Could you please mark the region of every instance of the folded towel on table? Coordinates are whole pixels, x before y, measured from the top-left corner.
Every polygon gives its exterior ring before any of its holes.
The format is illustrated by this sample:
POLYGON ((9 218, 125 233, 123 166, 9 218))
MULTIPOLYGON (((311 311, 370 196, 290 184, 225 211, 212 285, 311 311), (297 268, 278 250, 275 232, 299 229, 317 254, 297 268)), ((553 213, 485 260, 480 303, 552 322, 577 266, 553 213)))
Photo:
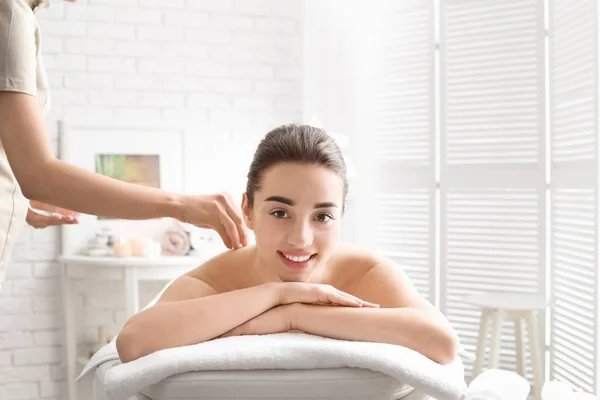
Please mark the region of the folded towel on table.
MULTIPOLYGON (((112 367, 107 373, 104 388, 110 400, 125 400, 139 391, 172 375, 193 371, 276 369, 304 369, 349 367, 368 369, 389 375, 438 400, 464 400, 467 388, 463 375, 463 364, 458 356, 453 363, 443 366, 408 348, 389 344, 345 341, 301 333, 280 333, 282 334, 238 336, 217 339, 194 345, 161 350, 136 360, 112 367)), ((115 339, 96 353, 81 373, 79 379, 97 366, 109 360, 119 359, 115 339)))

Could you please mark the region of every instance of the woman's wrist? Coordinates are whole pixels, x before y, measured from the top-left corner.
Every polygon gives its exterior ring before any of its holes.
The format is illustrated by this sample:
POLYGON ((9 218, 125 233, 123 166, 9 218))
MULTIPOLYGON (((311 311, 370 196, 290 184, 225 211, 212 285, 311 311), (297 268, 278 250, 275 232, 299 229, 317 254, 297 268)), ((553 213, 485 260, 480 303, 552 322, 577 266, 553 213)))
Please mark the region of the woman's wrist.
POLYGON ((289 319, 290 330, 299 331, 303 331, 301 326, 302 316, 303 312, 309 307, 311 307, 311 305, 300 303, 294 303, 284 306, 288 309, 286 309, 289 319))
POLYGON ((284 293, 283 289, 284 287, 283 283, 275 282, 268 282, 263 284, 265 289, 265 290, 269 291, 271 299, 272 304, 271 308, 288 304, 284 302, 284 293))

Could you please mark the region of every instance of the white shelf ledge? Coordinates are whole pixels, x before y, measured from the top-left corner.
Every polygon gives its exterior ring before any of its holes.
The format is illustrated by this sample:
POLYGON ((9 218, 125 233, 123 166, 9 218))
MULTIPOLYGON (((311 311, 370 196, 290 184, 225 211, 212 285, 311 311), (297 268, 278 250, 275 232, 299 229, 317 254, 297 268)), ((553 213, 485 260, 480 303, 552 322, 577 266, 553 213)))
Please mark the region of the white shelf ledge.
POLYGON ((59 262, 67 265, 88 266, 118 267, 129 266, 137 266, 146 268, 179 267, 196 267, 213 257, 217 253, 211 253, 204 256, 169 256, 147 257, 97 257, 77 255, 60 256, 58 259, 59 262))

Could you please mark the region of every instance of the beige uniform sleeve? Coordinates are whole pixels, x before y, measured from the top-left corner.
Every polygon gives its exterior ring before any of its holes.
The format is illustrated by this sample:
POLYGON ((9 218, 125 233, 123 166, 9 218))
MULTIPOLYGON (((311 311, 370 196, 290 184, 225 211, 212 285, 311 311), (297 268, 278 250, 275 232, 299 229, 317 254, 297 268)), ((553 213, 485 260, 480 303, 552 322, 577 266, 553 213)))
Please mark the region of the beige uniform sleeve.
POLYGON ((36 59, 36 48, 37 23, 30 7, 25 0, 0 0, 0 91, 12 91, 26 93, 36 97, 37 93, 36 68, 37 64, 36 59))
MULTIPOLYGON (((36 45, 38 38, 37 22, 30 6, 26 0, 0 0, 0 91, 12 91, 25 93, 37 97, 38 92, 37 88, 38 84, 37 73, 38 66, 37 59, 38 46, 36 45)), ((0 283, 4 280, 7 268, 11 258, 12 251, 24 224, 28 204, 21 192, 14 176, 6 159, 2 144, 0 141, 0 283)))

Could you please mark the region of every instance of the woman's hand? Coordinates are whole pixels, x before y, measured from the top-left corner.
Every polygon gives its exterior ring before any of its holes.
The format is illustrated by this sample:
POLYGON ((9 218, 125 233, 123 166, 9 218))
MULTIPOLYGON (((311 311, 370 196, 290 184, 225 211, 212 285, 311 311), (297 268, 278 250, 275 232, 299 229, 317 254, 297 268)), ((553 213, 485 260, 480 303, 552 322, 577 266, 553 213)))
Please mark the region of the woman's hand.
POLYGON ((379 307, 378 304, 371 303, 339 290, 331 285, 299 282, 284 282, 282 283, 276 283, 278 292, 279 304, 285 305, 286 304, 299 303, 336 306, 359 307, 379 307))
POLYGON ((295 309, 294 305, 281 305, 273 308, 249 320, 235 328, 219 336, 219 338, 232 336, 253 335, 260 335, 289 332, 289 331, 296 330, 295 324, 294 309, 295 309))
POLYGON ((242 247, 248 245, 247 232, 241 214, 241 209, 235 205, 230 195, 225 193, 218 194, 186 196, 183 199, 183 213, 180 220, 202 228, 209 228, 215 230, 220 236, 227 248, 233 249, 242 247))
POLYGON ((78 218, 79 214, 75 212, 36 201, 31 200, 30 204, 34 209, 47 212, 48 213, 41 214, 35 211, 31 208, 29 208, 26 216, 26 222, 31 226, 37 229, 47 228, 45 227, 67 224, 75 224, 79 223, 78 218))

